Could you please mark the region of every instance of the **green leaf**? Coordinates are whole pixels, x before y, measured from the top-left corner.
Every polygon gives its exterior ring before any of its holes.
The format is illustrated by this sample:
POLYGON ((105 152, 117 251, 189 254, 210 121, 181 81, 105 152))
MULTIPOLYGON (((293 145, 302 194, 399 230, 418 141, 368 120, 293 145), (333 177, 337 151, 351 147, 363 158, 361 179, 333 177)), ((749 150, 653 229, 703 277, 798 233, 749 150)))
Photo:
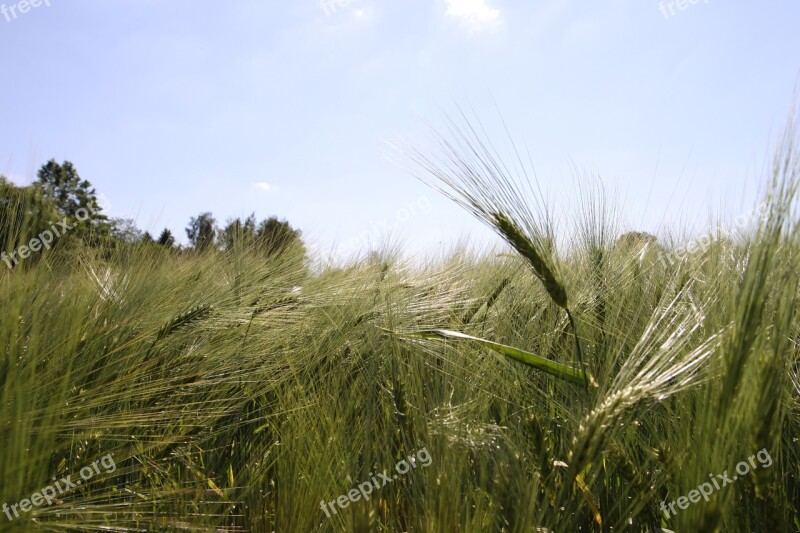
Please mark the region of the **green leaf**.
POLYGON ((551 375, 575 384, 586 386, 598 386, 591 374, 585 373, 580 369, 550 360, 529 352, 520 349, 450 330, 440 329, 432 329, 413 332, 395 332, 381 328, 384 331, 401 338, 422 339, 440 339, 462 341, 468 341, 479 344, 503 355, 541 370, 551 375))

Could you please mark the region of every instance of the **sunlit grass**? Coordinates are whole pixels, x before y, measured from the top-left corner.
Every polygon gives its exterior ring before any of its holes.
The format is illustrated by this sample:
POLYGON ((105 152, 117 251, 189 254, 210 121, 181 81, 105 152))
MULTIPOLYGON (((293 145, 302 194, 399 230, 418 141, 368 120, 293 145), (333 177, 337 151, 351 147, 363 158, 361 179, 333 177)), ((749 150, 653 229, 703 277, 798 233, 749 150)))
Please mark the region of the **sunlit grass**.
POLYGON ((446 261, 412 265, 386 257, 309 273, 292 250, 267 260, 248 251, 173 255, 149 246, 121 251, 109 261, 54 251, 34 267, 0 272, 0 503, 14 504, 61 477, 111 453, 118 468, 10 522, 0 513, 0 529, 14 530, 483 531, 643 531, 662 525, 676 531, 790 531, 798 529, 800 404, 797 298, 800 244, 795 206, 800 170, 790 135, 778 157, 768 197, 769 215, 748 238, 717 242, 676 262, 658 261, 658 244, 618 242, 603 202, 587 205, 569 252, 557 251, 549 222, 524 205, 524 189, 491 192, 493 182, 473 173, 472 209, 508 239, 512 253, 480 258, 455 253, 446 261), (666 520, 658 504, 674 499, 763 448, 775 462, 666 520), (433 461, 329 517, 319 507, 425 446, 433 461))

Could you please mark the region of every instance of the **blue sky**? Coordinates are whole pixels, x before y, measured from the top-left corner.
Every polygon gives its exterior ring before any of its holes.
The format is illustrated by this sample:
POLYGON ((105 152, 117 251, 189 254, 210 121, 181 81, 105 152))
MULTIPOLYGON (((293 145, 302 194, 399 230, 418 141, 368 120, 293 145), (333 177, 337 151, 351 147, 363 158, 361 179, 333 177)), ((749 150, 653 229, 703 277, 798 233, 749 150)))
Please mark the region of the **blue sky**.
POLYGON ((438 124, 440 110, 453 111, 456 104, 471 108, 502 146, 498 109, 516 141, 528 146, 538 178, 566 219, 571 215, 576 173, 596 175, 619 196, 624 228, 657 232, 663 224, 706 222, 709 211, 733 217, 752 206, 773 146, 785 124, 800 71, 800 4, 789 0, 769 2, 702 0, 695 4, 641 0, 582 1, 508 0, 318 0, 213 2, 204 0, 51 0, 20 14, 19 0, 0 0, 9 16, 0 15, 0 172, 26 183, 47 159, 68 160, 110 200, 112 216, 135 217, 139 226, 157 233, 166 225, 183 241, 189 217, 210 210, 221 223, 230 216, 280 216, 301 229, 312 248, 325 251, 334 245, 356 248, 361 239, 392 237, 412 251, 436 250, 465 238, 490 242, 489 233, 458 208, 386 160, 384 141, 426 138, 425 120, 438 124))

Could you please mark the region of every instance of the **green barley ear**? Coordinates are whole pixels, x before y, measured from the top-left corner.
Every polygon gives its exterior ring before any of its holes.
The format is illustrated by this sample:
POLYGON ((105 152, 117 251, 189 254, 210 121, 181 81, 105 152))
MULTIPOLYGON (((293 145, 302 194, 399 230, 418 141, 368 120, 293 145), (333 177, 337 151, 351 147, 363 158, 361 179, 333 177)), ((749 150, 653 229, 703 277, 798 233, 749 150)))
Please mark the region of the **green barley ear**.
POLYGON ((543 284, 548 294, 557 305, 567 311, 568 305, 567 291, 559 278, 554 247, 555 233, 551 214, 535 179, 535 175, 523 160, 513 140, 508 137, 514 154, 508 165, 487 139, 482 126, 475 127, 463 113, 459 122, 445 117, 449 135, 433 131, 439 149, 427 154, 407 144, 395 147, 400 156, 398 162, 425 183, 455 202, 498 234, 523 257, 528 261, 537 277, 543 284))
POLYGON ((159 330, 154 344, 157 343, 170 335, 177 330, 188 326, 195 322, 205 319, 213 310, 213 306, 208 304, 201 304, 182 314, 177 316, 159 330))
POLYGON ((533 242, 506 216, 500 213, 493 213, 495 225, 507 242, 530 263, 536 276, 542 283, 553 301, 561 308, 568 310, 568 300, 565 288, 560 282, 545 256, 539 252, 533 242))
POLYGON ((557 275, 553 225, 551 215, 532 176, 513 141, 509 139, 515 155, 509 167, 501 158, 481 127, 475 128, 462 112, 460 124, 446 117, 450 138, 434 130, 434 134, 440 149, 429 155, 409 146, 395 147, 401 156, 399 164, 411 163, 409 170, 421 180, 455 202, 492 229, 529 262, 536 276, 542 283, 553 302, 566 311, 574 337, 577 358, 584 375, 584 381, 588 382, 583 362, 583 356, 574 318, 569 308, 566 289, 557 275))
POLYGON ((554 303, 566 311, 575 341, 575 349, 579 364, 584 373, 584 381, 587 385, 587 391, 589 382, 583 359, 583 354, 574 318, 568 306, 568 297, 565 289, 559 280, 553 268, 544 254, 538 251, 536 246, 515 223, 502 213, 493 213, 495 226, 507 242, 522 256, 529 262, 536 276, 541 282, 554 303))

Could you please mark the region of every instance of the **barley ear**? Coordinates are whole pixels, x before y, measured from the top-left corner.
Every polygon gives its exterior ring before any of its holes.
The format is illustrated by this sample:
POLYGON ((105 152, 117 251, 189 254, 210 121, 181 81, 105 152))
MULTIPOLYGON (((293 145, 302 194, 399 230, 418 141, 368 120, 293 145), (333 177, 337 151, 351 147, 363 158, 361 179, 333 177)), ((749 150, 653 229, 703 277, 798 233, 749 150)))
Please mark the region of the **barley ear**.
POLYGON ((505 239, 515 250, 528 260, 537 276, 543 284, 551 299, 560 307, 566 310, 568 309, 568 300, 565 288, 559 281, 551 267, 542 254, 541 255, 532 241, 523 233, 521 229, 502 213, 493 213, 494 223, 505 239))
POLYGON ((537 276, 554 302, 560 307, 566 311, 571 327, 575 341, 576 353, 580 367, 584 374, 584 380, 588 387, 588 381, 576 325, 573 317, 568 307, 568 300, 565 288, 559 281, 554 271, 542 254, 540 254, 535 245, 523 232, 523 231, 506 216, 500 213, 493 213, 495 225, 510 245, 519 253, 528 260, 537 276))

